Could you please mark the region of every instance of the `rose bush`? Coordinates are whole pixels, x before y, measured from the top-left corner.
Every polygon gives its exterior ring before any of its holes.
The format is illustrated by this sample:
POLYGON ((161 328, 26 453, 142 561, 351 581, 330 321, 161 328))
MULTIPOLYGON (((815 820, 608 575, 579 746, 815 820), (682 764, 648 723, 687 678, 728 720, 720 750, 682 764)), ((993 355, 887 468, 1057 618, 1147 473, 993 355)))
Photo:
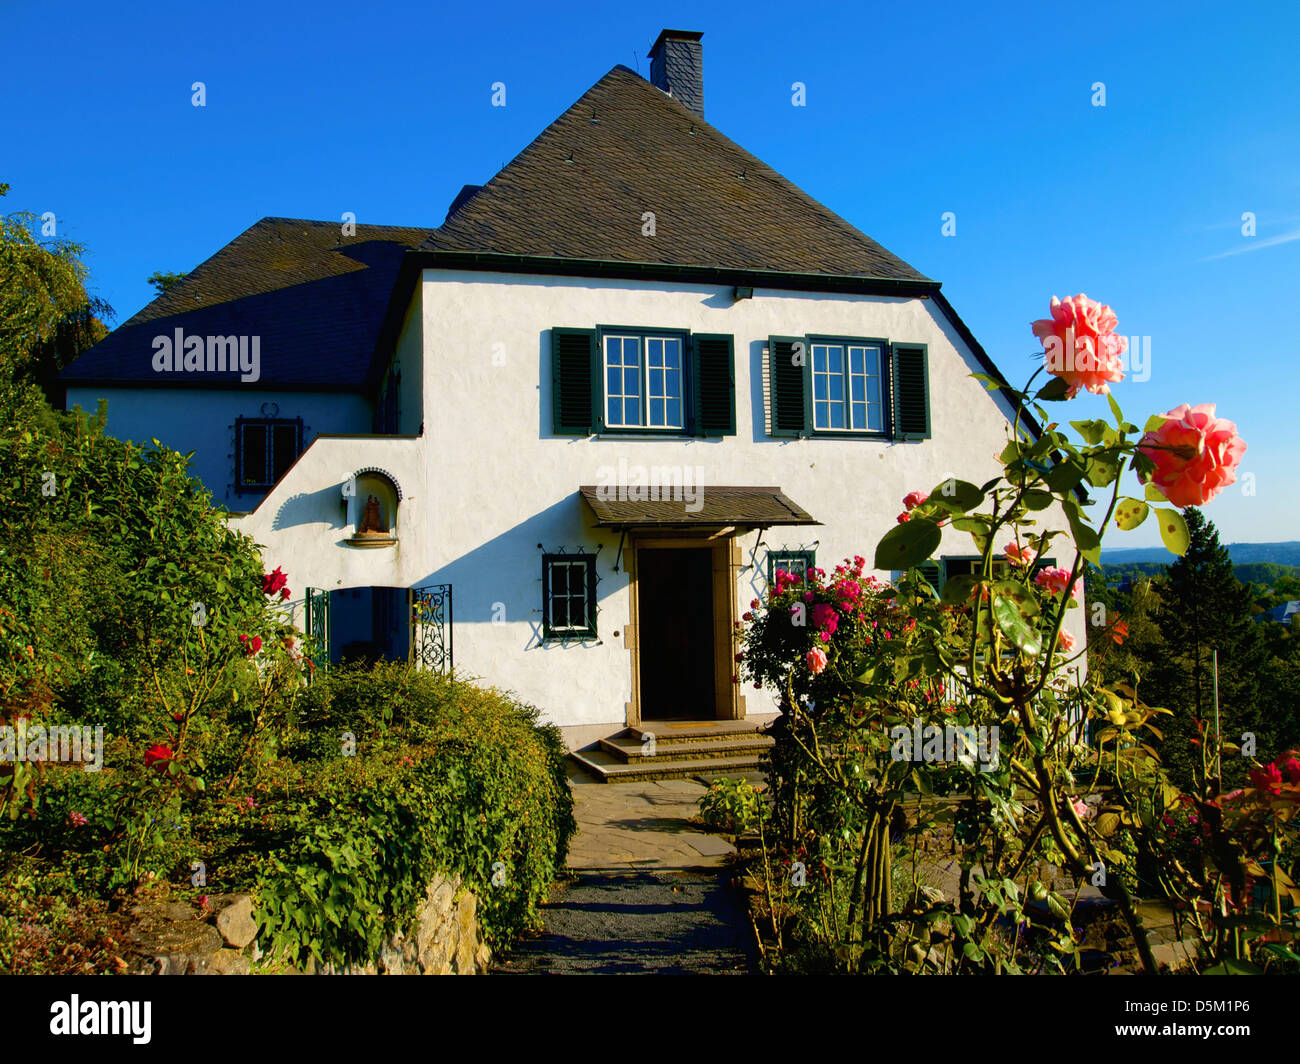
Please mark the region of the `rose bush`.
MULTIPOLYGON (((780 572, 766 600, 753 602, 742 640, 749 677, 780 692, 782 708, 772 755, 773 816, 763 864, 767 914, 778 957, 848 971, 1065 971, 1084 965, 1083 936, 1070 917, 1071 901, 1038 878, 1046 865, 1097 887, 1120 914, 1141 967, 1154 972, 1155 960, 1135 910, 1136 866, 1154 866, 1167 895, 1212 914, 1201 927, 1204 966, 1247 965, 1294 933, 1292 851, 1289 797, 1272 802, 1281 768, 1245 799, 1255 819, 1230 812, 1209 786, 1187 797, 1169 785, 1144 734, 1159 735, 1157 720, 1170 709, 1145 705, 1132 687, 1083 681, 1070 671, 1084 652, 1063 625, 1068 611, 1079 608, 1083 569, 1098 564, 1103 528, 1133 529, 1154 513, 1163 541, 1175 554, 1185 551, 1188 535, 1180 508, 1203 503, 1232 481, 1245 448, 1232 423, 1213 418, 1213 407, 1180 407, 1141 430, 1126 420, 1108 389, 1122 379, 1123 343, 1111 308, 1079 296, 1051 302, 1051 317, 1033 324, 1054 381, 1012 392, 1018 408, 996 477, 979 484, 955 479, 907 494, 897 523, 875 549, 875 569, 906 574, 895 588, 865 576, 862 557, 840 566, 830 578, 811 568, 804 583, 780 572), (941 720, 1000 738, 996 763, 946 756, 901 759, 888 737, 941 720), (950 824, 960 872, 954 897, 940 901, 924 890, 918 838, 940 823, 950 824), (1205 863, 1192 870, 1162 848, 1162 814, 1189 799, 1206 825, 1205 863), (938 550, 945 526, 970 538, 980 559, 970 574, 953 575, 937 593, 916 570, 938 550), (1072 421, 1078 440, 1066 435, 1044 405, 1066 401, 1081 389, 1107 395, 1113 420, 1072 421), (1274 903, 1272 915, 1250 910, 1244 883, 1265 872, 1274 903), (1103 520, 1094 526, 1081 505, 1085 486, 1110 492, 1103 520), (1148 483, 1143 500, 1120 494, 1125 471, 1148 483), (1103 788, 1103 805, 1095 811, 1081 800, 1086 780, 1103 788), (1276 860, 1262 861, 1263 812, 1267 811, 1276 860), (913 865, 900 884, 894 856, 909 854, 913 865), (1040 565, 1047 554, 1073 554, 1068 566, 1040 565)), ((1120 643, 1127 631, 1119 622, 1106 630, 1120 643)), ((1005 389, 999 380, 975 374, 989 389, 1005 389)))

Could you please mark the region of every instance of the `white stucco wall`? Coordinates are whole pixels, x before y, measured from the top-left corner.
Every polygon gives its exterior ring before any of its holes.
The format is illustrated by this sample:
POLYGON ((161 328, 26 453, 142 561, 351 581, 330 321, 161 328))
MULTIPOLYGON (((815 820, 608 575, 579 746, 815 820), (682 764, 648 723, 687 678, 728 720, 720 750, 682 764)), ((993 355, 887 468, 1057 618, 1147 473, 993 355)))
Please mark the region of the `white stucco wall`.
MULTIPOLYGON (((628 579, 614 568, 619 536, 593 529, 576 489, 601 482, 603 467, 685 465, 706 485, 776 485, 824 524, 810 528, 770 529, 754 557, 755 533, 740 540, 748 570, 736 592, 742 608, 763 588, 767 548, 816 546, 818 565, 828 571, 847 555, 873 556, 876 542, 894 525, 907 491, 929 490, 952 474, 978 483, 998 473, 995 457, 1006 441, 1006 403, 968 375, 982 367, 929 300, 755 290, 754 297, 733 304, 730 287, 429 270, 420 284, 424 436, 419 439, 319 439, 255 514, 235 523, 267 546, 268 568, 283 564, 294 588, 452 583, 455 602, 456 668, 521 695, 560 725, 622 724, 633 681, 622 632, 629 619, 628 579), (737 435, 711 440, 611 436, 583 439, 551 436, 551 327, 592 327, 600 324, 668 328, 735 335, 737 435), (880 337, 928 344, 932 439, 919 442, 848 439, 785 440, 767 436, 764 418, 767 337, 774 334, 880 337), (540 645, 541 544, 547 549, 598 546, 599 645, 540 645), (368 551, 343 546, 338 489, 350 469, 378 465, 396 475, 405 491, 398 548, 368 551)), ((942 554, 973 554, 969 537, 946 529, 942 554)), ((745 691, 748 713, 771 711, 771 699, 752 689, 745 691)), ((404 382, 411 363, 409 326, 400 341, 404 382)), ((1083 645, 1083 611, 1074 610, 1067 625, 1083 645)))
POLYGON ((263 417, 263 404, 275 403, 280 418, 303 418, 303 442, 306 447, 318 434, 370 432, 372 422, 370 404, 360 396, 336 393, 273 391, 261 389, 137 388, 96 386, 67 388, 67 409, 78 405, 93 414, 101 397, 107 400, 107 433, 118 438, 146 443, 152 438, 185 454, 193 449, 192 472, 212 493, 216 501, 236 512, 251 510, 258 504, 261 495, 235 492, 234 480, 234 419, 263 417))

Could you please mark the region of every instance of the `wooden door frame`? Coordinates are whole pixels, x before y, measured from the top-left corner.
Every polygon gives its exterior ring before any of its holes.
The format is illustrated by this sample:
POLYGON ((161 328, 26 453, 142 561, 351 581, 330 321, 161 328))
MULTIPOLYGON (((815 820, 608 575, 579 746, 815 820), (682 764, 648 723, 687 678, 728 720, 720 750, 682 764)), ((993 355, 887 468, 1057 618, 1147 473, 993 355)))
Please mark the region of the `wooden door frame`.
POLYGON ((729 527, 707 533, 699 531, 677 532, 662 530, 629 531, 624 557, 629 583, 629 621, 624 627, 624 644, 630 655, 631 699, 625 706, 627 726, 638 727, 642 724, 640 697, 640 629, 638 575, 638 550, 643 549, 671 549, 706 548, 711 551, 714 642, 714 720, 739 720, 745 717, 745 700, 738 685, 731 678, 737 668, 734 658, 736 652, 737 592, 742 559, 736 528, 729 527))

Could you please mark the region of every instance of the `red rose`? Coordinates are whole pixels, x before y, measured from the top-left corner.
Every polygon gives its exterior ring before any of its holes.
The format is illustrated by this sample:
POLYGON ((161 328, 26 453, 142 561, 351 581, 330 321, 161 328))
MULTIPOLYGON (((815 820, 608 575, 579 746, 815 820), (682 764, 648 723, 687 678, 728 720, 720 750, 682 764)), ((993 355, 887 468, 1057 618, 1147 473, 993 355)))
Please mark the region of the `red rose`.
POLYGON ((1281 757, 1277 759, 1276 763, 1280 769, 1286 776, 1289 783, 1294 784, 1300 784, 1300 761, 1292 752, 1288 752, 1287 760, 1283 761, 1281 757))
POLYGON ((173 751, 167 746, 162 744, 155 744, 146 751, 144 757, 146 767, 153 767, 164 771, 167 764, 173 760, 175 756, 173 751))
POLYGON ((1258 790, 1274 795, 1279 793, 1283 775, 1276 764, 1269 764, 1262 768, 1250 770, 1249 775, 1252 785, 1258 790))
POLYGON ((287 600, 291 597, 291 592, 289 588, 283 587, 280 591, 280 598, 283 600, 287 600))
POLYGON ((273 572, 264 575, 262 585, 264 594, 268 595, 273 595, 279 593, 285 586, 287 582, 287 577, 278 566, 273 572))

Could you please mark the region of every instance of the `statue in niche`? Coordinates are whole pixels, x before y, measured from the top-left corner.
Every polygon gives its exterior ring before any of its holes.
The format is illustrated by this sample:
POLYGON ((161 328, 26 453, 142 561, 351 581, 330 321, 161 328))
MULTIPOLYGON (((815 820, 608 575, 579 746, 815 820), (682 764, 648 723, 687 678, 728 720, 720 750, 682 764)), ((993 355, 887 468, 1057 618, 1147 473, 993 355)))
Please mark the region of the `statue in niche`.
POLYGON ((368 533, 385 535, 389 531, 381 519, 379 499, 371 493, 367 499, 362 518, 357 530, 358 534, 368 533))

